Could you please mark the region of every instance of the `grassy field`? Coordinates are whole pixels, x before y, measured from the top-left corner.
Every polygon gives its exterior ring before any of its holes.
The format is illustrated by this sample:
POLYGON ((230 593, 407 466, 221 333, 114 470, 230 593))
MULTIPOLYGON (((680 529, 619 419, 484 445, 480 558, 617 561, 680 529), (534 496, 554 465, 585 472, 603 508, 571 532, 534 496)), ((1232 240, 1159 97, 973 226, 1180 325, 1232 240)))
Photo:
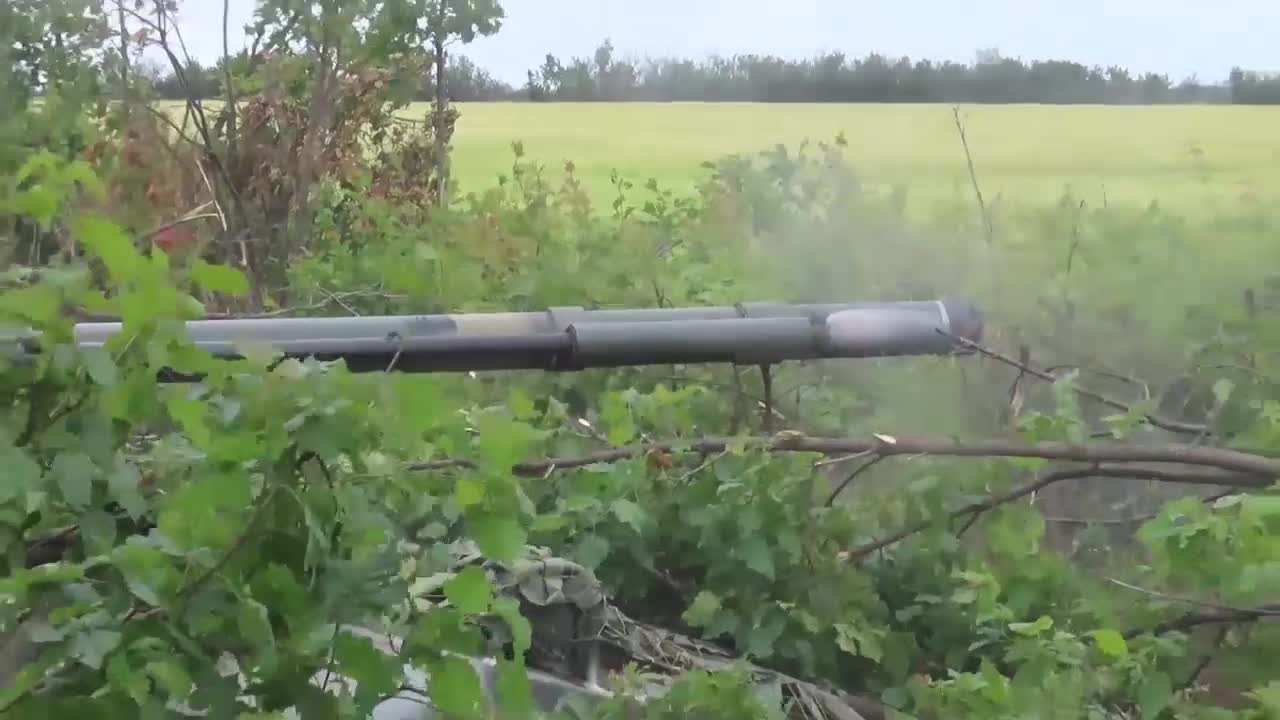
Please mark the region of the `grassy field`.
MULTIPOLYGON (((828 140, 843 132, 849 141, 848 156, 874 182, 909 185, 914 200, 928 204, 971 198, 965 160, 949 105, 584 104, 483 104, 464 104, 456 141, 456 173, 464 191, 485 187, 511 166, 511 141, 522 140, 529 155, 556 171, 570 159, 581 177, 600 200, 612 198, 609 177, 614 168, 635 181, 653 178, 674 189, 690 189, 703 173, 700 163, 729 153, 758 151, 777 143, 828 140)), ((1089 202, 1146 203, 1153 201, 1198 212, 1230 212, 1245 204, 1272 203, 1280 193, 1280 108, 1187 106, 1127 107, 1073 106, 966 106, 962 114, 979 179, 989 200, 1017 205, 1052 203, 1067 190, 1089 202)), ((428 110, 424 104, 409 111, 416 116, 428 110)))

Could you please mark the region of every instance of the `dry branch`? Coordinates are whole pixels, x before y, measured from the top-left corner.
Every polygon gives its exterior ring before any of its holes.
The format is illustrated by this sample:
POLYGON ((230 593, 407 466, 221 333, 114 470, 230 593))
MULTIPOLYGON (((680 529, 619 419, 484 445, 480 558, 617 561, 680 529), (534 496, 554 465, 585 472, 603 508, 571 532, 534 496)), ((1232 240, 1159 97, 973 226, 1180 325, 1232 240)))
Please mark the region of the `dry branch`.
MULTIPOLYGON (((878 461, 891 456, 904 455, 971 457, 1015 457, 1088 463, 1089 467, 1048 470, 1031 482, 948 513, 948 519, 969 518, 966 530, 985 512, 1020 499, 1061 481, 1097 477, 1144 480, 1168 483, 1258 489, 1269 487, 1280 472, 1280 461, 1233 450, 1185 445, 1149 446, 1057 443, 1012 443, 992 440, 967 442, 938 439, 911 439, 880 435, 868 440, 819 438, 784 432, 774 436, 732 440, 713 437, 686 443, 667 442, 606 449, 574 457, 550 458, 513 465, 512 473, 527 477, 544 477, 552 472, 632 459, 653 452, 694 452, 704 455, 727 451, 735 445, 775 452, 809 452, 831 455, 863 454, 871 459, 851 474, 850 480, 878 461), (1129 463, 1187 464, 1192 468, 1159 468, 1129 463)), ((928 518, 902 529, 889 536, 842 553, 842 559, 855 562, 927 529, 937 520, 928 518)), ((473 461, 464 459, 444 459, 410 464, 411 472, 477 467, 473 461)))
POLYGON ((847 475, 845 479, 831 492, 825 504, 828 507, 833 506, 835 501, 842 492, 860 475, 887 457, 881 454, 876 454, 867 461, 860 465, 847 475))
MULTIPOLYGON (((1048 372, 1034 368, 1028 364, 968 339, 941 330, 937 331, 973 351, 1014 368, 1026 374, 1051 383, 1057 382, 1058 378, 1048 372)), ((1208 432, 1208 427, 1202 424, 1189 423, 1168 419, 1152 414, 1144 414, 1144 419, 1152 426, 1175 433, 1201 436, 1208 432)), ((1072 390, 1080 396, 1097 402, 1122 412, 1133 412, 1131 405, 1085 388, 1073 386, 1072 390)))
POLYGON ((1268 619, 1280 618, 1280 604, 1271 604, 1250 608, 1240 608, 1213 602, 1177 596, 1136 586, 1113 578, 1106 578, 1109 582, 1123 588, 1161 601, 1194 606, 1203 609, 1189 612, 1178 618, 1158 624, 1148 630, 1138 629, 1128 631, 1123 635, 1128 639, 1146 634, 1157 635, 1173 632, 1185 632, 1201 625, 1247 623, 1268 619))
POLYGON ((1171 595, 1133 585, 1114 578, 1107 578, 1109 582, 1123 588, 1163 601, 1201 607, 1227 613, 1252 613, 1259 616, 1280 617, 1280 609, 1273 606, 1267 606, 1255 609, 1243 609, 1217 603, 1190 598, 1171 595))
MULTIPOLYGON (((860 453, 879 456, 910 455, 977 458, 986 457, 1026 458, 1085 463, 1167 463, 1217 469, 1216 473, 1184 473, 1146 468, 1103 469, 1108 476, 1138 476, 1170 482, 1252 488, 1267 488, 1280 473, 1280 460, 1231 449, 1178 444, 1158 445, 1134 445, 1051 442, 1024 443, 999 440, 964 441, 939 438, 914 438, 880 435, 867 439, 817 437, 783 431, 775 435, 744 438, 707 438, 682 442, 667 441, 611 448, 574 457, 550 458, 519 463, 512 467, 512 473, 523 476, 541 476, 549 471, 577 468, 632 459, 654 451, 671 453, 690 452, 706 455, 726 451, 736 446, 772 452, 796 452, 826 455, 850 455, 860 453)), ((409 470, 422 471, 475 466, 471 461, 463 459, 444 459, 410 464, 409 470)))
POLYGON ((1127 639, 1132 639, 1146 634, 1159 635, 1174 632, 1185 632, 1203 625, 1248 623, 1276 616, 1280 611, 1280 604, 1263 606, 1256 608, 1237 608, 1222 610, 1189 612, 1175 619, 1160 623, 1149 629, 1135 629, 1126 631, 1123 636, 1127 639))
MULTIPOLYGON (((549 458, 515 464, 510 471, 519 476, 541 476, 550 471, 577 468, 632 459, 657 451, 670 453, 689 452, 705 455, 727 451, 735 446, 772 452, 797 452, 827 455, 922 456, 1035 458, 1047 460, 1090 463, 1168 463, 1216 468, 1218 473, 1184 473, 1146 468, 1102 468, 1102 475, 1113 477, 1138 477, 1169 482, 1251 488, 1267 488, 1280 473, 1280 460, 1229 449, 1175 444, 1151 446, 1053 442, 1021 443, 996 440, 978 440, 967 442, 949 439, 880 436, 867 439, 825 438, 785 432, 776 435, 745 438, 708 438, 683 442, 667 441, 611 448, 573 457, 549 458)), ((458 457, 409 464, 411 472, 476 467, 472 461, 458 457)))

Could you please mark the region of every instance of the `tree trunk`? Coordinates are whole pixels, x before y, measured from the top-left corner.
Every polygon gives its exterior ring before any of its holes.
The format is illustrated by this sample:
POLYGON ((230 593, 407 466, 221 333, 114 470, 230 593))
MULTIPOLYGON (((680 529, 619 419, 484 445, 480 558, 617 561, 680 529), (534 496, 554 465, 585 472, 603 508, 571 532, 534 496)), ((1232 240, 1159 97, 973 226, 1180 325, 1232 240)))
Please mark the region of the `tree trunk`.
POLYGON ((446 53, 444 45, 444 34, 439 32, 433 40, 435 71, 435 81, 433 111, 433 126, 437 179, 437 203, 443 207, 448 203, 450 174, 449 151, 449 125, 447 113, 448 105, 446 82, 446 53))
POLYGON ((122 111, 126 120, 130 119, 130 95, 129 91, 130 81, 129 37, 126 25, 126 18, 123 0, 120 0, 117 9, 121 61, 120 74, 122 111))

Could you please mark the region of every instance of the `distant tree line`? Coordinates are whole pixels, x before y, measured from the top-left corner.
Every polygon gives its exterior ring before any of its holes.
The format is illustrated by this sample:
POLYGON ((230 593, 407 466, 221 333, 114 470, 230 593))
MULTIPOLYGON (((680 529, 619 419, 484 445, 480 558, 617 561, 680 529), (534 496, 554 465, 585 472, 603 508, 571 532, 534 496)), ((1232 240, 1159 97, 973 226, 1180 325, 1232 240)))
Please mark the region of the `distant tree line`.
MULTIPOLYGON (((973 64, 897 58, 876 54, 854 59, 836 51, 801 61, 765 55, 714 57, 699 61, 678 58, 633 60, 618 57, 608 39, 589 57, 576 57, 563 61, 549 53, 539 67, 528 71, 524 87, 515 89, 463 56, 450 57, 445 82, 450 99, 461 102, 508 100, 541 102, 646 101, 892 103, 965 103, 1124 104, 1201 103, 1226 104, 1280 104, 1280 77, 1235 68, 1224 83, 1205 83, 1193 77, 1174 83, 1167 74, 1134 74, 1123 68, 1090 66, 1068 61, 1026 61, 1004 57, 994 50, 979 51, 973 64)), ((213 92, 216 70, 193 63, 185 72, 193 87, 213 92)), ((181 98, 181 84, 156 70, 155 85, 161 97, 181 98)), ((423 76, 420 99, 430 99, 434 90, 434 78, 423 76)))
POLYGON ((1265 75, 1260 73, 1247 71, 1237 68, 1231 71, 1228 82, 1231 93, 1231 102, 1236 104, 1253 105, 1269 105, 1280 104, 1280 75, 1265 75))
MULTIPOLYGON (((455 102, 470 102, 525 99, 521 90, 499 80, 465 56, 452 54, 447 61, 445 85, 450 99, 455 102)), ((192 60, 184 69, 184 75, 193 93, 202 99, 216 98, 220 93, 221 63, 206 67, 192 60)), ((162 99, 177 100, 186 98, 183 86, 174 73, 158 63, 149 63, 140 67, 138 72, 151 80, 156 95, 162 99)), ((416 93, 417 100, 428 101, 434 96, 435 78, 429 73, 424 73, 416 93)), ((235 57, 232 62, 241 62, 243 58, 235 57)))
POLYGON ((674 101, 959 103, 1136 104, 1181 103, 1280 103, 1280 78, 1239 70, 1232 71, 1227 83, 1205 83, 1191 77, 1175 84, 1167 75, 1151 73, 1136 75, 1121 67, 1092 67, 1069 61, 1025 61, 1003 57, 995 50, 980 51, 972 64, 893 58, 877 54, 855 59, 834 51, 805 61, 758 55, 710 58, 702 61, 683 59, 629 60, 616 57, 612 44, 606 40, 591 57, 578 57, 563 61, 548 53, 541 67, 528 71, 524 94, 532 101, 674 101))

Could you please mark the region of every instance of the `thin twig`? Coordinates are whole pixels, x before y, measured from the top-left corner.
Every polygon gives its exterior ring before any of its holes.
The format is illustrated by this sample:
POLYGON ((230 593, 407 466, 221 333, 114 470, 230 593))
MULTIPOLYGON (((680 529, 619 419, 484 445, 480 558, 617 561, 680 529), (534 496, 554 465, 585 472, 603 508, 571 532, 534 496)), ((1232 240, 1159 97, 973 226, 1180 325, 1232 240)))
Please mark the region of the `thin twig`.
POLYGON ((15 446, 22 447, 33 441, 36 434, 54 425, 60 420, 68 416, 80 408, 88 399, 87 393, 70 402, 56 406, 46 419, 42 427, 39 421, 39 410, 33 400, 30 405, 23 431, 14 442, 15 446))
MULTIPOLYGON (((405 299, 407 295, 380 292, 375 290, 358 290, 354 291, 335 292, 325 291, 326 299, 306 305, 293 306, 262 313, 241 314, 207 313, 199 319, 208 320, 257 319, 266 319, 279 317, 295 313, 322 309, 334 303, 342 304, 341 300, 347 300, 359 298, 375 298, 391 300, 405 299)), ((117 316, 95 315, 92 322, 118 322, 122 319, 117 316)))
POLYGON ((226 85, 225 90, 225 95, 227 106, 224 111, 227 119, 226 136, 228 152, 233 161, 238 157, 237 116, 236 98, 231 69, 231 58, 229 50, 229 34, 228 30, 230 11, 230 0, 223 0, 222 33, 224 81, 226 85))
POLYGON ((143 240, 149 240, 171 229, 193 222, 204 219, 219 219, 219 215, 215 213, 199 213, 201 214, 189 215, 161 225, 143 235, 143 240))
MULTIPOLYGON (((1159 517, 1160 513, 1149 513, 1129 518, 1089 518, 1044 516, 1044 522, 1068 525, 1084 525, 1125 526, 1142 524, 1159 517)), ((1201 501, 1206 504, 1211 504, 1221 499, 1237 493, 1237 487, 1202 497, 1201 501)))
MULTIPOLYGON (((1011 357, 963 337, 938 329, 939 333, 946 336, 972 350, 987 357, 1010 366, 1036 378, 1052 383, 1058 382, 1058 378, 1011 357)), ((1154 426, 1168 431, 1182 434, 1199 435, 1205 432, 1207 426, 1200 424, 1188 423, 1167 419, 1151 414, 1143 414, 1146 421, 1154 426)), ((1132 406, 1126 403, 1087 389, 1073 385, 1072 390, 1077 394, 1123 412, 1132 412, 1132 406)))
POLYGON ((1152 398, 1149 384, 1139 378, 1106 369, 1085 366, 1077 364, 1061 364, 1044 368, 1045 373, 1053 373, 1063 370, 1074 369, 1138 386, 1142 388, 1146 399, 1152 398))
MULTIPOLYGON (((1035 480, 1003 494, 994 496, 949 513, 949 519, 972 516, 959 533, 965 532, 976 522, 978 517, 995 508, 1015 501, 1038 492, 1049 486, 1062 481, 1077 479, 1103 477, 1118 479, 1157 481, 1178 484, 1217 484, 1217 480, 1227 477, 1217 473, 1207 473, 1196 471, 1157 469, 1147 467, 1095 465, 1087 468, 1063 469, 1048 471, 1035 480)), ((927 529, 934 523, 933 519, 922 521, 907 527, 882 540, 871 542, 850 551, 846 555, 849 560, 856 561, 927 529)))
POLYGON ((325 290, 321 288, 317 288, 319 292, 328 296, 329 299, 340 306, 353 316, 359 317, 361 314, 345 302, 343 300, 338 294, 325 290))
MULTIPOLYGON (((955 519, 969 515, 977 516, 993 508, 1010 503, 1034 493, 1056 482, 1094 476, 1098 468, 1075 470, 1060 470, 1046 473, 1033 482, 1016 488, 1008 492, 948 513, 948 519, 955 519)), ((841 554, 841 559, 856 562, 879 551, 927 529, 934 523, 935 519, 928 519, 906 527, 881 540, 870 542, 841 554)))
POLYGON ((825 504, 828 508, 832 506, 839 495, 860 475, 886 458, 888 456, 882 455, 876 455, 852 471, 833 491, 828 498, 825 504))
POLYGON ((819 468, 842 464, 867 457, 873 453, 866 451, 859 452, 825 459, 813 463, 815 468, 819 468))
POLYGON ((763 403, 762 426, 765 432, 772 432, 773 426, 773 416, 772 412, 773 404, 773 389, 772 368, 766 364, 761 364, 760 369, 764 396, 763 403))
POLYGON ((953 106, 952 110, 955 125, 964 151, 970 180, 979 208, 988 246, 994 244, 994 227, 978 180, 972 154, 967 139, 967 134, 963 123, 960 117, 960 111, 958 106, 953 106))
POLYGON ((1210 648, 1200 656, 1197 662, 1178 689, 1184 690, 1194 686, 1221 647, 1227 636, 1230 629, 1229 625, 1224 624, 1216 632, 1210 648))
MULTIPOLYGON (((228 231, 228 224, 225 217, 225 214, 217 200, 217 195, 201 162, 197 161, 195 164, 197 169, 200 174, 205 185, 210 194, 212 204, 217 214, 224 233, 228 231)), ((247 256, 244 260, 244 265, 248 267, 247 256)), ((243 250, 244 243, 240 242, 243 250)))
MULTIPOLYGON (((1136 466, 1100 468, 1100 475, 1108 477, 1135 477, 1173 483, 1259 489, 1269 487, 1280 474, 1280 460, 1224 448, 1177 445, 1120 445, 1096 443, 1075 444, 1059 442, 1022 443, 997 440, 977 440, 966 442, 951 439, 915 438, 882 435, 868 439, 813 437, 791 432, 781 432, 776 435, 745 438, 706 438, 697 440, 654 442, 606 449, 576 457, 545 459, 518 463, 510 469, 516 475, 538 477, 552 464, 562 470, 627 460, 655 451, 672 453, 691 452, 705 455, 724 451, 736 446, 772 452, 795 452, 836 455, 867 452, 888 456, 910 455, 977 458, 1006 457, 1090 463, 1171 463, 1214 469, 1192 472, 1136 466)), ((410 464, 409 470, 433 470, 475 466, 472 461, 464 459, 443 459, 410 464)))
POLYGON ((1250 613, 1260 617, 1280 617, 1280 608, 1273 609, 1266 607, 1251 609, 1244 609, 1212 602, 1172 595, 1136 586, 1117 579, 1108 577, 1107 580, 1113 584, 1138 593, 1163 601, 1196 606, 1229 613, 1250 613))
POLYGON ((177 594, 180 600, 188 598, 197 590, 225 567, 246 544, 253 535, 258 523, 277 493, 278 487, 273 487, 264 494, 256 505, 244 529, 220 559, 192 582, 179 590, 177 594))
POLYGON ((687 481, 699 472, 713 465, 728 454, 726 450, 719 453, 708 456, 698 465, 684 474, 681 478, 681 482, 687 481))
POLYGON ((1187 613, 1178 618, 1160 623, 1149 629, 1131 629, 1122 634, 1127 640, 1148 634, 1155 636, 1173 632, 1185 632, 1202 625, 1250 623, 1269 617, 1274 617, 1276 613, 1280 613, 1280 604, 1271 604, 1252 609, 1236 609, 1216 611, 1195 611, 1187 613))

